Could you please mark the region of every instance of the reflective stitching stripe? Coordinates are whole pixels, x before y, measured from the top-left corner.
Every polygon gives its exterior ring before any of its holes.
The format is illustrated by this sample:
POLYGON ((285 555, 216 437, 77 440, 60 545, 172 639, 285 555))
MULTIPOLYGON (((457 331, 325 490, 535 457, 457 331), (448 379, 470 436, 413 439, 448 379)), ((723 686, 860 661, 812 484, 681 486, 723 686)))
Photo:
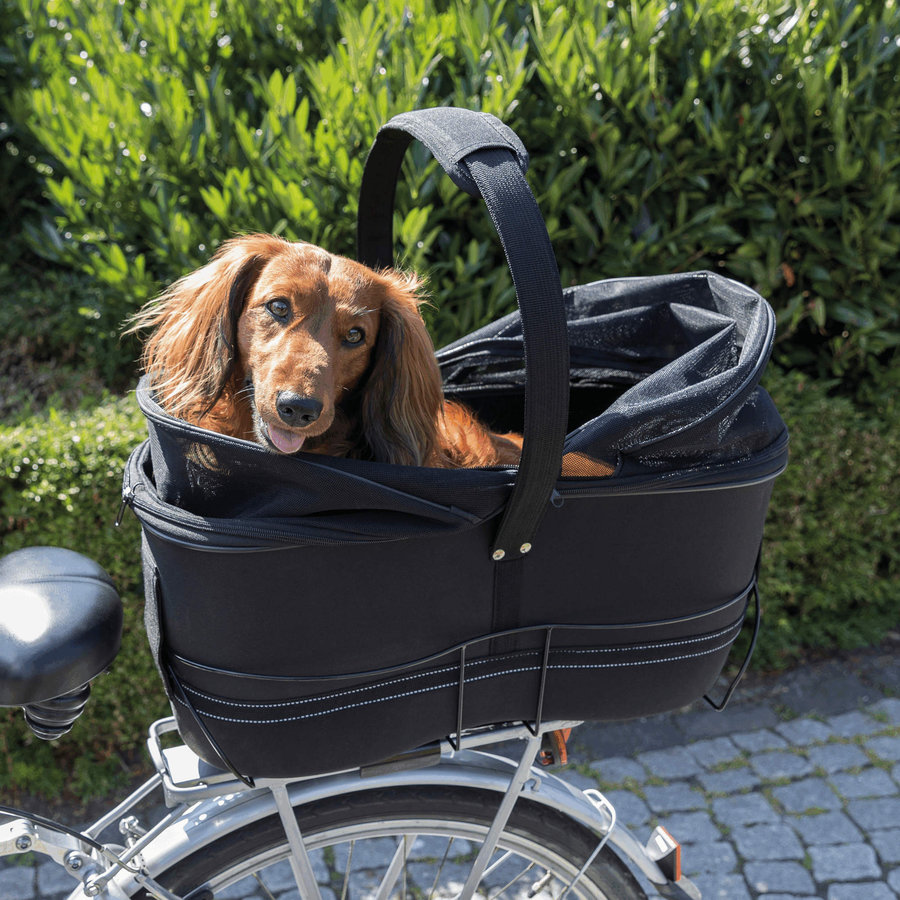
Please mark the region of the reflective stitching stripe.
MULTIPOLYGON (((317 712, 276 719, 244 719, 228 717, 198 709, 197 712, 207 718, 235 724, 262 725, 275 725, 321 717, 339 712, 404 698, 447 688, 458 688, 458 680, 446 683, 417 689, 388 696, 349 704, 317 712)), ((718 652, 731 646, 730 641, 717 647, 700 652, 655 659, 617 663, 549 665, 547 670, 560 669, 598 669, 631 667, 665 663, 700 657, 718 652)), ((538 671, 541 666, 532 666, 481 675, 465 679, 466 684, 487 679, 538 671)), ((183 701, 178 700, 181 704, 186 706, 183 701)))
MULTIPOLYGON (((334 699, 383 689, 395 685, 457 671, 459 666, 454 664, 377 683, 328 694, 326 698, 320 696, 281 701, 255 703, 235 701, 217 697, 184 684, 184 689, 195 696, 225 706, 250 709, 274 709, 320 702, 324 699, 334 699)), ((594 654, 657 649, 678 647, 713 640, 741 628, 742 621, 706 636, 676 641, 662 641, 649 644, 620 647, 588 649, 570 648, 560 648, 552 650, 552 654, 594 654)), ((640 662, 590 665, 552 665, 548 668, 596 668, 635 665, 671 660, 648 660, 640 662)), ((538 655, 539 649, 516 652, 508 656, 507 660, 518 657, 538 655)), ((489 664, 492 659, 477 659, 465 662, 467 668, 489 664)), ((516 671, 533 671, 540 667, 534 667, 516 671)), ((468 681, 491 676, 479 676, 468 681)), ((691 658, 690 656, 670 658, 691 658)), ((705 655, 713 650, 698 655, 705 655)))

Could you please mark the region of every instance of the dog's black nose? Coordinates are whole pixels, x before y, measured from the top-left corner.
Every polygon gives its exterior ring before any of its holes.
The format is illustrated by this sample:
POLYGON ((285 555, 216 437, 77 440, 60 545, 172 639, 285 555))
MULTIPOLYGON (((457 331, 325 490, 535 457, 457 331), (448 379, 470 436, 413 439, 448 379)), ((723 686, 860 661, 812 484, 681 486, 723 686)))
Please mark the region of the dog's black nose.
POLYGON ((312 398, 304 397, 287 391, 279 392, 276 402, 276 409, 283 422, 290 426, 298 427, 308 425, 316 421, 322 412, 323 406, 321 402, 312 398))

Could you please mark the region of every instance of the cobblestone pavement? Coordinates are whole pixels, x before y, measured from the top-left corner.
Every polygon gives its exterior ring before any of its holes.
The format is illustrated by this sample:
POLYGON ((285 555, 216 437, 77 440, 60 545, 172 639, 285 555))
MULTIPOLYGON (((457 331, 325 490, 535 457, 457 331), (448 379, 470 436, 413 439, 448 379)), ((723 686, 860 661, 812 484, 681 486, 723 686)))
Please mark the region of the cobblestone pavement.
MULTIPOLYGON (((726 711, 718 714, 698 704, 681 712, 612 725, 587 724, 576 730, 570 743, 571 761, 564 776, 578 787, 599 787, 615 806, 620 817, 643 841, 655 823, 663 823, 683 845, 684 867, 708 900, 896 900, 900 895, 900 648, 897 643, 875 652, 809 665, 777 678, 753 677, 726 711)), ((72 891, 73 881, 54 864, 40 861, 15 866, 0 860, 0 900, 59 900, 72 891)), ((285 863, 269 874, 269 896, 256 884, 236 885, 215 900, 298 899, 285 863)))

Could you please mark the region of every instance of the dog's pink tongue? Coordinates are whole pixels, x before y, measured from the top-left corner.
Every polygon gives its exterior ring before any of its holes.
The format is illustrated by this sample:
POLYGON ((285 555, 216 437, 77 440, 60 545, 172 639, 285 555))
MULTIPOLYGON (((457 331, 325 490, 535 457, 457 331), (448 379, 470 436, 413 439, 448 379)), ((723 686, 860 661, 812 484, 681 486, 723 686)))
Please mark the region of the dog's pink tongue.
POLYGON ((281 452, 286 453, 293 453, 299 451, 305 441, 303 436, 269 424, 268 430, 270 438, 275 447, 281 452))

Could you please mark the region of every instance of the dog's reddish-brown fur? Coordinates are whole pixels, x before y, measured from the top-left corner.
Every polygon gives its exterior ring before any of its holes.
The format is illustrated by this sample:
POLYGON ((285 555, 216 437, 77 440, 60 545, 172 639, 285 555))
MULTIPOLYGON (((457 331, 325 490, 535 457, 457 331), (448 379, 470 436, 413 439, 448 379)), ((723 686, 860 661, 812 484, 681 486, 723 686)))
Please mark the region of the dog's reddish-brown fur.
MULTIPOLYGON (((378 272, 310 244, 289 242, 274 236, 255 234, 227 241, 207 265, 180 280, 136 316, 130 330, 153 329, 144 347, 143 362, 161 405, 171 414, 223 434, 255 441, 277 452, 303 451, 411 465, 463 467, 517 464, 521 451, 521 435, 492 433, 462 405, 444 398, 433 346, 422 319, 416 277, 389 270, 378 272)), ((612 468, 602 463, 594 474, 609 474, 612 468)))

